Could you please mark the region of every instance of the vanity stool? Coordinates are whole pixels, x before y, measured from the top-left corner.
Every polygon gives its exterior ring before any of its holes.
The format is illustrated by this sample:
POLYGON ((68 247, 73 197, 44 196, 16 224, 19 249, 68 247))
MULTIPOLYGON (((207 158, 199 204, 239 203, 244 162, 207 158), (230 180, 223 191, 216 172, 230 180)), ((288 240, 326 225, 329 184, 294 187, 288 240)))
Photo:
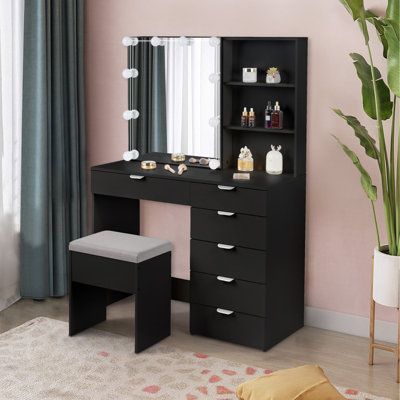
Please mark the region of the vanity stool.
POLYGON ((70 259, 70 273, 69 281, 70 285, 69 308, 69 335, 72 336, 106 319, 106 308, 109 303, 108 296, 110 291, 114 291, 136 295, 135 304, 135 353, 142 351, 170 335, 171 310, 170 306, 171 296, 171 255, 172 245, 169 241, 107 230, 96 233, 73 241, 69 243, 70 259))

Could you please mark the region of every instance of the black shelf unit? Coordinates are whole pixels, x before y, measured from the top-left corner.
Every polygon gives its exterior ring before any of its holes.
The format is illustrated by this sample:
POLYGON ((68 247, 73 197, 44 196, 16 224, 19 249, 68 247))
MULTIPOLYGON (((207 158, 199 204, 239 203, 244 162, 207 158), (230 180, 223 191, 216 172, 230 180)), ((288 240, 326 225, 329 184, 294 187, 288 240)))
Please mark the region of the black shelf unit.
POLYGON ((222 41, 222 93, 221 97, 222 125, 221 139, 222 143, 222 168, 236 169, 237 159, 241 147, 248 146, 252 152, 254 157, 256 170, 265 170, 265 156, 271 145, 281 145, 284 158, 284 172, 295 176, 304 175, 306 171, 306 124, 307 102, 307 38, 296 38, 274 37, 269 38, 253 37, 224 37, 222 41), (279 101, 284 115, 283 129, 263 129, 265 107, 268 101, 279 101), (246 128, 240 127, 240 118, 243 107, 255 109, 257 126, 253 128, 246 128), (241 83, 242 67, 258 67, 258 83, 241 83), (278 67, 282 77, 282 84, 266 84, 265 79, 265 71, 272 66, 278 67))

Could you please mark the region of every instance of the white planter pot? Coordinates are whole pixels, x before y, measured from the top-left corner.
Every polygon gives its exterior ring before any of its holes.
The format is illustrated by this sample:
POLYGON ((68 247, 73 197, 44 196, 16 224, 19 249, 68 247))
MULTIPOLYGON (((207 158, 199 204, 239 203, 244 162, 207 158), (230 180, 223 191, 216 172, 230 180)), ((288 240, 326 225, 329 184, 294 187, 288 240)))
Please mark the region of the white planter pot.
MULTIPOLYGON (((374 262, 373 285, 373 298, 376 302, 385 306, 398 308, 400 304, 400 256, 392 256, 385 253, 376 248, 374 252, 374 262)), ((383 246, 380 250, 387 251, 387 246, 383 246)))

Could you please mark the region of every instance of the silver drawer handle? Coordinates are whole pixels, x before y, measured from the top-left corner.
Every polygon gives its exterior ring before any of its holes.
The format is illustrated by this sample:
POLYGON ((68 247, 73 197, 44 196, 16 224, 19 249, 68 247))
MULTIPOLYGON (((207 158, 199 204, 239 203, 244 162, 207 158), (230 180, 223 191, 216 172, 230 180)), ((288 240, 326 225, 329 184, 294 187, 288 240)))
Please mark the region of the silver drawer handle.
POLYGON ((234 311, 220 308, 219 308, 216 309, 217 313, 225 315, 231 315, 235 312, 234 311))
POLYGON ((236 189, 236 187, 230 186, 218 185, 218 189, 227 191, 231 191, 236 189))
POLYGON ((137 175, 130 175, 130 177, 129 175, 130 179, 139 180, 141 180, 145 178, 145 176, 137 175))
POLYGON ((217 280, 228 283, 230 283, 234 282, 235 279, 233 278, 222 276, 217 276, 217 280))
POLYGON ((218 215, 223 216, 225 216, 230 217, 235 215, 235 213, 231 212, 221 211, 217 211, 218 215))
POLYGON ((236 247, 234 245, 230 245, 219 243, 217 245, 218 248, 228 250, 232 250, 236 247))

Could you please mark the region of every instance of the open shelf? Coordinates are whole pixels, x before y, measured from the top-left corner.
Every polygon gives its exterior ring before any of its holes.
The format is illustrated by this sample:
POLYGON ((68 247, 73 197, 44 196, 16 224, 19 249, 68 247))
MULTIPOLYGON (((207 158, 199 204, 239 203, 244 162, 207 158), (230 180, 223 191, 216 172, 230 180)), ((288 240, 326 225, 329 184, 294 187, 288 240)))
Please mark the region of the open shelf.
POLYGON ((226 129, 236 131, 247 131, 258 132, 273 133, 280 134, 278 133, 285 134, 293 134, 296 132, 292 129, 278 129, 259 127, 250 128, 248 127, 243 127, 236 125, 228 125, 223 127, 226 129))
POLYGON ((295 84, 293 83, 287 83, 271 84, 264 82, 260 82, 250 83, 238 81, 227 81, 229 82, 224 82, 224 85, 231 86, 237 86, 242 87, 240 86, 249 87, 261 87, 265 88, 269 87, 276 88, 295 88, 295 84))

